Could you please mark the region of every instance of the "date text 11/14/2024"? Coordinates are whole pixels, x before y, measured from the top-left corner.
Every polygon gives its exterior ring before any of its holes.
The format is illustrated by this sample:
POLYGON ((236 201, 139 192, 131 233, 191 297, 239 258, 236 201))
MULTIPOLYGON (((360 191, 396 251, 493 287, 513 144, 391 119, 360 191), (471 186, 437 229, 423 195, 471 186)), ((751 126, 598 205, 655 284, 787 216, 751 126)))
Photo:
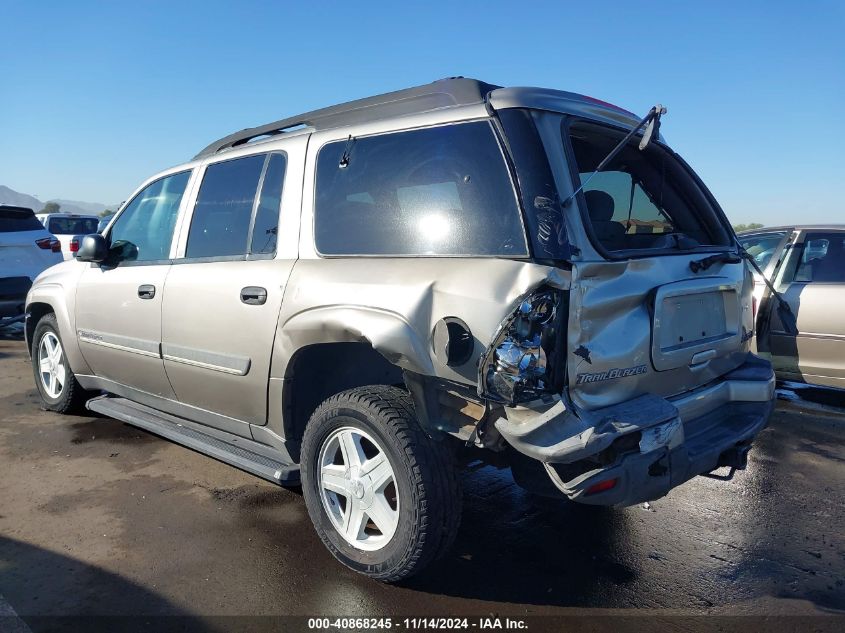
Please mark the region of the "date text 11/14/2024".
POLYGON ((402 630, 523 630, 528 628, 524 620, 517 618, 484 617, 472 618, 438 617, 375 618, 355 617, 343 617, 339 618, 308 618, 308 630, 389 630, 393 629, 402 630))

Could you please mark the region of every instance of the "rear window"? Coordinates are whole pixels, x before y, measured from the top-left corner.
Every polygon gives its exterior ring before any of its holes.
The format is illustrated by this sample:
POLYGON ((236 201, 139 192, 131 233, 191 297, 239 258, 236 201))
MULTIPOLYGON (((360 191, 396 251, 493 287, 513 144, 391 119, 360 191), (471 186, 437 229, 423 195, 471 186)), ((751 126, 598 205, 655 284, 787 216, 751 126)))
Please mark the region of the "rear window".
POLYGON ((55 217, 50 219, 47 227, 49 232, 55 235, 85 235, 97 232, 99 222, 98 218, 55 217))
POLYGON ((5 207, 7 208, 0 207, 0 233, 19 232, 41 230, 44 228, 34 214, 33 210, 21 207, 5 207))
POLYGON ((329 143, 321 149, 318 158, 316 183, 315 234, 317 250, 324 255, 439 256, 527 256, 528 252, 519 209, 510 176, 497 140, 488 122, 471 122, 329 143))
POLYGON ((601 172, 595 172, 598 165, 624 137, 624 132, 596 124, 578 122, 562 129, 571 142, 580 181, 575 184, 584 186, 583 199, 593 234, 605 250, 613 252, 662 249, 684 250, 707 246, 729 246, 732 239, 719 220, 718 215, 702 189, 684 165, 670 150, 653 142, 643 151, 638 149, 639 138, 633 138, 601 172))

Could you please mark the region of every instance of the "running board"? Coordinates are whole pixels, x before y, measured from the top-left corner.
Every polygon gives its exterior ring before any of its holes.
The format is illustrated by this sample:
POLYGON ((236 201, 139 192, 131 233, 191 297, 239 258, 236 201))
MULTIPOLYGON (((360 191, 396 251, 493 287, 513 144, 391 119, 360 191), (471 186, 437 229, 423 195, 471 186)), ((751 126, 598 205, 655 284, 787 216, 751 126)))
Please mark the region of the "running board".
POLYGON ((143 429, 275 483, 287 485, 299 484, 299 465, 280 460, 281 455, 271 448, 248 439, 216 429, 201 430, 202 426, 123 398, 105 395, 91 399, 86 404, 87 409, 143 429), (271 458, 268 454, 278 454, 271 458))

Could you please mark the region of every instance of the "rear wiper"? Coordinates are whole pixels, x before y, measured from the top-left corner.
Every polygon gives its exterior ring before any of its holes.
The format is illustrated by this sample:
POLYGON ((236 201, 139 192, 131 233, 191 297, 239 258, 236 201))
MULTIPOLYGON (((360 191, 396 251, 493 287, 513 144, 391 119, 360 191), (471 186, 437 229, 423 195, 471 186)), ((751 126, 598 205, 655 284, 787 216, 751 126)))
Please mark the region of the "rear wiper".
POLYGON ((740 256, 729 252, 724 252, 711 255, 700 260, 690 261, 689 266, 692 272, 696 273, 702 270, 706 270, 716 263, 728 263, 733 264, 740 263, 742 259, 740 256))

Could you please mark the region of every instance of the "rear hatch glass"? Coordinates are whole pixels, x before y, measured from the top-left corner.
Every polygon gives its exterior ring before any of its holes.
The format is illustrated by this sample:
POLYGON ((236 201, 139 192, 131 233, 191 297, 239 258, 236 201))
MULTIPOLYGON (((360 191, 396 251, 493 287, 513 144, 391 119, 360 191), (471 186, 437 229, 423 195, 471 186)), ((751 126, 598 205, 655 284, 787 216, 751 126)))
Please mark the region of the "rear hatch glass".
POLYGON ((87 235, 97 232, 98 222, 98 218, 72 217, 56 217, 50 219, 49 223, 48 230, 55 235, 87 235))
POLYGON ((636 141, 629 142, 601 172, 595 173, 596 167, 624 137, 625 132, 593 123, 577 122, 563 128, 563 134, 569 136, 588 212, 585 220, 591 228, 596 245, 610 254, 623 254, 638 251, 670 250, 674 251, 731 245, 731 238, 719 220, 710 200, 683 163, 671 150, 653 142, 644 150, 639 149, 636 141))
POLYGON ((33 210, 21 207, 0 207, 0 233, 5 233, 41 230, 44 228, 34 214, 33 210))

